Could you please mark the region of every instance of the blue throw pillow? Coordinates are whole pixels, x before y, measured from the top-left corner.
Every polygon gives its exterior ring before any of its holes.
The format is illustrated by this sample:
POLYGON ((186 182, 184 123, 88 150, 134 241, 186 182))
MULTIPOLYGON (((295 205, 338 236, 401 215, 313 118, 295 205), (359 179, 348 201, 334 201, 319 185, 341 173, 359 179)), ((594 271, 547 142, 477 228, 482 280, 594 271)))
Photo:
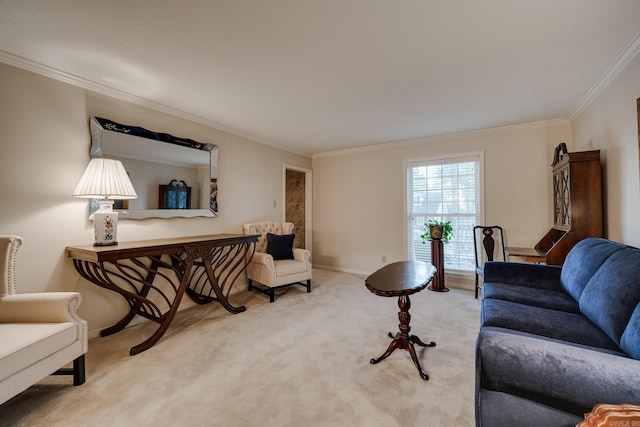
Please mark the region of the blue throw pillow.
POLYGON ((293 252, 293 242, 295 238, 295 234, 279 235, 268 233, 267 236, 267 253, 271 255, 274 260, 290 259, 294 259, 293 252))

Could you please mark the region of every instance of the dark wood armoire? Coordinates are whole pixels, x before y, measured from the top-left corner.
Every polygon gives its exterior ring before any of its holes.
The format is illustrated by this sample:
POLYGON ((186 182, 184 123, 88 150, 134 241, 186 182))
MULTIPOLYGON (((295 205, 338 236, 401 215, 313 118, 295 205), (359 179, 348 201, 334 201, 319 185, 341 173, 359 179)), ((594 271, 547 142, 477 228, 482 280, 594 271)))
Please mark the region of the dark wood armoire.
POLYGON ((556 150, 552 166, 553 180, 554 223, 552 228, 543 236, 533 248, 520 248, 510 247, 506 248, 508 255, 525 258, 527 262, 544 263, 554 265, 562 265, 568 252, 572 249, 575 244, 587 237, 603 237, 603 204, 600 150, 568 153, 562 143, 556 150))

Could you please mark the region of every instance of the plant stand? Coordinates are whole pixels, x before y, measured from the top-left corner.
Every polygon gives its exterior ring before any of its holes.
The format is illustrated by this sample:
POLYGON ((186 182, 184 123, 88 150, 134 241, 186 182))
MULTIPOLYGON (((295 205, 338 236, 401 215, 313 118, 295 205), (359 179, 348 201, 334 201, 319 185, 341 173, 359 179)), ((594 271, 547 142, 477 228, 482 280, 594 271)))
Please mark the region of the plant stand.
POLYGON ((432 264, 436 267, 436 272, 431 283, 428 287, 429 290, 437 292, 447 292, 450 290, 445 287, 445 281, 443 241, 440 239, 431 239, 431 248, 432 264))

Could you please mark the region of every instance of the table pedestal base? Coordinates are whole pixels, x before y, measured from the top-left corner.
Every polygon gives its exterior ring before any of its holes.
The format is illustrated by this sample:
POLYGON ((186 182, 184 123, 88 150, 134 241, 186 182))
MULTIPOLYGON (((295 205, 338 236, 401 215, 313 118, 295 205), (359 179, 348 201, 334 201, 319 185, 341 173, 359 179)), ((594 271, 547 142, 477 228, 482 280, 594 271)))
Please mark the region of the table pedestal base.
POLYGON ((370 360, 370 364, 376 364, 388 357, 395 349, 400 348, 409 352, 414 363, 419 372, 420 376, 425 380, 429 379, 428 375, 422 368, 417 356, 414 345, 416 344, 425 347, 436 347, 435 342, 424 343, 420 338, 409 333, 410 329, 409 323, 411 317, 409 313, 410 303, 409 295, 399 295, 398 305, 400 309, 398 315, 400 323, 399 327, 401 331, 394 334, 389 332, 389 337, 393 339, 386 351, 378 358, 374 358, 370 360))
POLYGON ((443 243, 441 239, 431 239, 432 263, 436 268, 436 272, 433 278, 431 283, 426 289, 437 292, 449 292, 449 290, 445 285, 444 255, 443 250, 443 243))

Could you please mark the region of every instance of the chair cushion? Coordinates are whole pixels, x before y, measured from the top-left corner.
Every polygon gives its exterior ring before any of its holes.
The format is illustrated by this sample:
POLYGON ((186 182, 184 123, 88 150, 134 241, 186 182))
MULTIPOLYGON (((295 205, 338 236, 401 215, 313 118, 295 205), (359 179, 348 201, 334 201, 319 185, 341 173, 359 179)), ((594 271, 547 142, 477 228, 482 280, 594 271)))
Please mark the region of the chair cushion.
POLYGON ((274 260, 294 259, 293 250, 293 243, 295 238, 295 234, 278 235, 269 233, 267 235, 267 253, 271 255, 274 260))
POLYGON ((282 277, 305 272, 308 270, 307 263, 301 261, 289 260, 279 260, 274 262, 276 271, 276 277, 282 277))
POLYGON ((78 326, 73 322, 65 322, 63 323, 6 323, 0 324, 0 367, 0 381, 5 379, 43 359, 76 341, 78 337, 78 326))

